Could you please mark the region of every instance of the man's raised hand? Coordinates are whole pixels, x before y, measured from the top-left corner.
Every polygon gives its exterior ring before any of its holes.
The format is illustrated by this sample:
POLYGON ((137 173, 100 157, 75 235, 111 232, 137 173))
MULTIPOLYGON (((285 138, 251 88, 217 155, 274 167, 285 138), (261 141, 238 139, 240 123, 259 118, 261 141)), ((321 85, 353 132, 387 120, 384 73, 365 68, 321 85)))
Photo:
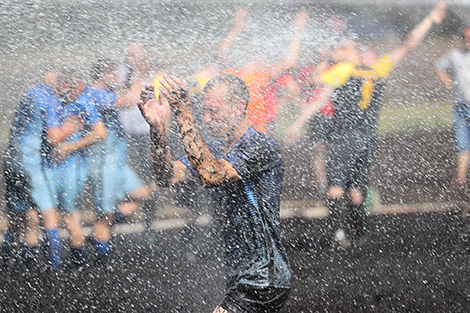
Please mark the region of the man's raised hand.
POLYGON ((137 104, 139 108, 142 115, 147 122, 151 128, 158 129, 159 133, 162 134, 166 132, 169 126, 171 118, 171 110, 166 98, 160 93, 158 100, 155 96, 154 85, 148 84, 142 89, 139 102, 137 104))
POLYGON ((434 24, 439 24, 444 20, 446 16, 447 6, 446 2, 442 1, 438 3, 434 6, 434 7, 430 14, 430 16, 434 24))
POLYGON ((186 84, 174 76, 170 76, 164 75, 163 79, 160 80, 160 82, 163 87, 159 88, 161 94, 165 96, 168 101, 169 105, 174 113, 178 115, 185 111, 189 110, 191 105, 191 97, 186 87, 186 84))

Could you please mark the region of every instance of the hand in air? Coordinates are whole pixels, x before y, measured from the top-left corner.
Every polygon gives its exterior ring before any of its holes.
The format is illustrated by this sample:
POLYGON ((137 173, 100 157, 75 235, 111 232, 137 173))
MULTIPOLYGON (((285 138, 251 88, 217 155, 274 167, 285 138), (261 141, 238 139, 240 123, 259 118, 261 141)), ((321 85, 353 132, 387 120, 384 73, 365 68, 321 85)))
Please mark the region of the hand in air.
POLYGON ((170 107, 175 115, 179 115, 184 112, 190 109, 191 103, 191 97, 186 87, 186 84, 174 76, 170 76, 164 75, 163 79, 160 80, 160 82, 163 87, 159 88, 161 94, 165 96, 168 101, 170 107))
POLYGON ((446 17, 447 4, 445 2, 441 1, 435 5, 433 9, 430 13, 430 15, 429 15, 432 20, 434 24, 440 24, 446 17))
POLYGON ((141 91, 140 99, 137 104, 143 117, 151 127, 157 129, 162 135, 168 129, 171 118, 171 110, 166 98, 160 93, 159 98, 160 99, 156 99, 155 96, 154 86, 148 83, 141 91))
POLYGON ((289 147, 291 147, 298 141, 301 136, 301 128, 294 124, 286 131, 286 134, 284 138, 284 144, 289 147))

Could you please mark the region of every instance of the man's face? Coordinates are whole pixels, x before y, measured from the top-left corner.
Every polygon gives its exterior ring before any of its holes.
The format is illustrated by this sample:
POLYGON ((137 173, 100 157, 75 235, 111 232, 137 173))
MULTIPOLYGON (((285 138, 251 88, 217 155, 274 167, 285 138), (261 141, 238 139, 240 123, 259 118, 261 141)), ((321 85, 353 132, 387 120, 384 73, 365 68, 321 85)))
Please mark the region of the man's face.
POLYGON ((85 83, 81 81, 80 81, 73 84, 62 82, 64 83, 58 83, 56 88, 57 92, 57 93, 62 100, 67 103, 72 102, 78 99, 79 95, 82 93, 85 88, 85 83))
POLYGON ((234 112, 237 106, 227 97, 227 86, 223 85, 217 85, 210 91, 202 96, 202 103, 204 115, 204 120, 213 136, 218 137, 226 137, 233 129, 238 120, 237 116, 234 112))
POLYGON ((112 89, 116 88, 116 87, 118 83, 118 73, 117 69, 113 69, 113 70, 106 72, 103 77, 103 81, 107 87, 112 89))

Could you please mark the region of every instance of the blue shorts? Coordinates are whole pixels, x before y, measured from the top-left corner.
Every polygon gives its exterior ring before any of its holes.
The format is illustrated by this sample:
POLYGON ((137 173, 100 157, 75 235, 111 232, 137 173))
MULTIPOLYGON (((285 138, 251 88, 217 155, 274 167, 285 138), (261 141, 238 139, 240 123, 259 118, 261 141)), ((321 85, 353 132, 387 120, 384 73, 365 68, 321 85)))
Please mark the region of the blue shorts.
POLYGON ((7 201, 7 209, 11 212, 20 213, 32 209, 36 209, 40 211, 46 211, 55 208, 55 203, 49 182, 46 177, 44 169, 40 165, 34 168, 22 169, 6 161, 4 165, 5 191, 5 197, 7 201))
POLYGON ((62 162, 55 167, 50 169, 46 172, 51 183, 53 193, 57 202, 57 208, 61 211, 69 213, 80 209, 83 192, 86 179, 86 171, 85 162, 77 158, 69 159, 62 162))
POLYGON ((145 185, 136 172, 130 168, 128 164, 119 157, 112 154, 107 154, 101 161, 96 158, 89 159, 87 163, 88 178, 90 182, 91 186, 95 209, 98 213, 105 214, 114 213, 118 204, 123 201, 126 195, 131 192, 145 185))
POLYGON ((470 150, 470 104, 462 103, 456 103, 454 111, 454 128, 456 144, 458 152, 466 151, 470 150))

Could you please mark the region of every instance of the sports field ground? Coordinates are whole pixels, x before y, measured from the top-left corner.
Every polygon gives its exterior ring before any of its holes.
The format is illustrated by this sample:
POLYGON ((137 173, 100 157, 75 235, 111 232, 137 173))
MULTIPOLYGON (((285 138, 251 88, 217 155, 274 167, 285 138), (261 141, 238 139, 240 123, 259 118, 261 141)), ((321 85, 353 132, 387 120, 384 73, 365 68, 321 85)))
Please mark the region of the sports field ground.
MULTIPOLYGON (((282 220, 282 232, 293 271, 291 296, 283 312, 467 312, 470 305, 470 256, 468 250, 469 221, 463 218, 461 210, 451 205, 436 204, 434 212, 430 212, 433 206, 429 204, 425 206, 384 207, 371 215, 372 236, 364 245, 345 250, 323 240, 321 234, 326 220, 322 217, 321 208, 285 211, 282 220)), ((97 267, 93 265, 93 254, 89 254, 90 265, 79 272, 66 266, 60 273, 22 273, 17 265, 13 266, 10 273, 0 275, 0 309, 5 312, 210 312, 222 297, 224 289, 223 270, 223 256, 215 225, 206 219, 195 229, 193 239, 189 240, 183 227, 184 219, 168 219, 153 224, 153 230, 143 231, 142 225, 118 226, 114 240, 113 261, 107 266, 97 267)))

